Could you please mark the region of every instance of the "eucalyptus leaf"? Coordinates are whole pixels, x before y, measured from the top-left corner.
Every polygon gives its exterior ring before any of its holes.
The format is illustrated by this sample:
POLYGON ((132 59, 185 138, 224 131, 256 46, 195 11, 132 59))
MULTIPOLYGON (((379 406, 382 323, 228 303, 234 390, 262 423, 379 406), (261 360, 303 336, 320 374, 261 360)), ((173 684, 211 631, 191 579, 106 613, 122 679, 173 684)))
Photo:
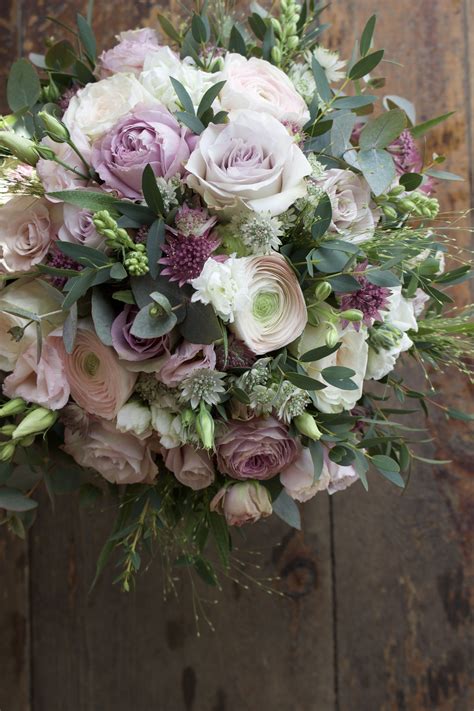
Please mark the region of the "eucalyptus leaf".
POLYGON ((298 507, 294 500, 288 495, 283 488, 279 495, 272 504, 273 512, 281 519, 290 526, 298 530, 301 530, 301 519, 298 507))
POLYGON ((314 221, 311 228, 312 239, 316 240, 322 237, 326 232, 331 224, 332 216, 332 208, 330 199, 326 192, 320 198, 314 213, 314 221))
POLYGON ((456 112, 452 111, 434 118, 428 120, 422 123, 416 125, 409 129, 413 137, 417 139, 421 137, 426 133, 432 129, 452 116, 456 112))
POLYGON ((181 104, 185 112, 193 116, 195 113, 193 102, 190 96, 183 85, 177 80, 173 77, 170 77, 170 80, 181 104))
POLYGON ((176 324, 177 320, 175 314, 172 312, 163 316, 156 317, 150 314, 150 309, 153 306, 147 305, 139 311, 135 318, 130 331, 132 336, 139 338, 148 339, 160 338, 170 332, 176 324))
POLYGON ((379 50, 368 54, 354 64, 351 68, 348 75, 350 79, 354 81, 362 78, 371 72, 381 61, 384 55, 384 50, 379 50))
POLYGON ((86 266, 101 267, 110 263, 110 258, 102 251, 89 247, 75 243, 57 240, 54 245, 65 255, 86 266))
POLYGON ((323 383, 306 375, 300 373, 296 373, 288 370, 285 374, 286 379, 290 381, 293 384, 302 389, 309 391, 315 391, 323 389, 327 386, 323 383))
POLYGON ((150 164, 147 164, 142 175, 142 191, 146 202, 150 209, 157 214, 162 215, 164 212, 164 204, 162 195, 157 184, 156 177, 150 164))
POLYGON ((41 91, 41 86, 39 78, 36 71, 31 63, 26 59, 22 58, 14 62, 10 70, 7 85, 7 98, 8 104, 12 112, 16 113, 32 107, 39 99, 41 91))
POLYGON ((394 141, 406 127, 407 121, 405 112, 399 109, 392 109, 382 114, 365 125, 361 132, 359 140, 359 145, 362 151, 373 149, 377 149, 384 148, 394 141))
POLYGON ((371 269, 366 272, 365 276, 369 282, 377 286, 384 287, 395 287, 400 285, 400 280, 393 272, 389 271, 375 269, 371 269))
POLYGON ((323 470, 324 462, 324 448, 319 441, 312 441, 309 446, 314 468, 314 482, 320 479, 323 470))
POLYGON ((55 191, 47 193, 49 196, 63 202, 94 212, 106 209, 115 213, 115 206, 117 202, 116 198, 108 194, 84 190, 65 190, 63 191, 55 191))
POLYGON ((372 148, 368 150, 361 150, 358 155, 358 165, 374 194, 377 196, 383 193, 392 183, 396 177, 396 172, 394 162, 390 154, 384 150, 372 148))
POLYGON ((71 354, 74 348, 74 345, 77 332, 77 323, 78 321, 77 304, 73 303, 70 308, 63 327, 63 340, 65 349, 68 354, 71 354))
POLYGON ((25 512, 37 508, 37 502, 26 496, 23 493, 16 489, 8 487, 2 487, 0 490, 0 509, 4 509, 8 511, 19 512, 25 512))
POLYGON ((304 353, 299 359, 302 362, 313 362, 324 358, 330 355, 335 352, 341 347, 341 343, 337 343, 335 346, 321 346, 317 348, 312 349, 304 353))
POLYGON ((333 97, 333 93, 331 89, 324 69, 313 55, 311 64, 313 75, 315 80, 316 86, 317 91, 323 102, 327 103, 331 101, 333 97))
POLYGON ((365 56, 369 52, 375 28, 376 22, 376 16, 375 14, 370 17, 365 26, 361 36, 360 43, 360 52, 361 56, 365 56))
POLYGON ((165 238, 165 226, 163 220, 160 219, 155 221, 150 227, 148 233, 146 245, 150 274, 152 278, 157 278, 159 271, 159 266, 158 261, 161 255, 161 251, 165 238))
POLYGON ((108 346, 112 346, 111 327, 116 315, 112 304, 110 300, 99 287, 94 287, 92 292, 91 309, 94 326, 97 335, 104 345, 108 346))
POLYGON ((78 13, 77 18, 77 24, 79 37, 82 45, 89 60, 94 64, 96 57, 96 41, 91 27, 86 19, 78 13))
POLYGON ((176 112, 176 117, 191 130, 194 134, 200 135, 203 131, 205 127, 201 120, 196 116, 188 112, 180 112, 176 112))
POLYGON ((210 344, 220 339, 222 335, 219 321, 211 305, 205 305, 199 302, 191 302, 187 304, 185 317, 179 326, 180 333, 188 342, 195 343, 210 344))

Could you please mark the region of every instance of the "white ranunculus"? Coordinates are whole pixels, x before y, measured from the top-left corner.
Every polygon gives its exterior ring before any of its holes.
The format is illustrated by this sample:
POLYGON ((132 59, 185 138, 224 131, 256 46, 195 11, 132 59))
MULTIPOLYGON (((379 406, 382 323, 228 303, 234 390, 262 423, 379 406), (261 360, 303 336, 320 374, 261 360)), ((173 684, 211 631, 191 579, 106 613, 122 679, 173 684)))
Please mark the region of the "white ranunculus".
MULTIPOLYGON (((171 76, 182 84, 192 99, 195 108, 197 108, 205 92, 222 78, 220 73, 211 73, 202 71, 194 64, 190 58, 180 59, 177 54, 168 47, 163 46, 153 52, 148 53, 144 63, 144 69, 139 78, 142 85, 155 99, 172 111, 178 110, 178 97, 170 80, 171 76)), ((218 109, 218 100, 213 105, 214 109, 218 109)))
MULTIPOLYGON (((0 370, 11 372, 18 358, 36 339, 36 332, 35 323, 27 326, 21 339, 16 341, 9 332, 12 328, 24 328, 28 320, 2 310, 2 307, 11 310, 18 309, 25 310, 37 315, 41 315, 59 311, 58 302, 52 298, 47 286, 39 279, 34 280, 20 279, 11 284, 0 291, 0 370)), ((64 316, 55 312, 54 316, 42 320, 41 325, 43 337, 45 337, 64 321, 64 316)))
POLYGON ((199 301, 205 304, 211 304, 219 317, 226 322, 233 322, 235 311, 245 310, 250 303, 248 291, 249 286, 245 259, 236 258, 234 255, 223 262, 210 258, 206 261, 199 277, 192 280, 191 285, 197 291, 192 297, 192 301, 199 301))
POLYGON ((418 331, 418 326, 415 315, 415 308, 414 299, 408 299, 402 296, 401 291, 401 286, 391 288, 391 294, 388 298, 388 309, 384 310, 383 315, 383 319, 384 323, 388 323, 404 332, 411 330, 418 331))
POLYGON ((373 235, 376 224, 379 218, 378 210, 371 210, 371 193, 369 185, 364 178, 351 171, 333 168, 326 171, 322 179, 315 181, 319 188, 329 196, 332 209, 332 219, 330 229, 344 236, 344 239, 353 243, 360 243, 370 239, 373 235))
POLYGON ((151 434, 151 411, 147 406, 137 401, 131 401, 122 406, 117 415, 116 426, 119 431, 123 433, 131 432, 141 439, 145 438, 151 434))
POLYGON ((400 354, 408 350, 414 344, 405 332, 398 338, 394 338, 394 344, 388 348, 380 347, 375 348, 370 345, 369 350, 367 368, 365 379, 379 380, 392 371, 400 354))
POLYGON ((254 57, 247 59, 238 53, 227 53, 221 78, 227 80, 220 94, 222 108, 229 111, 239 109, 247 109, 269 113, 281 121, 290 121, 302 126, 308 121, 310 117, 307 105, 301 96, 297 92, 288 76, 281 70, 267 61, 254 57))
MULTIPOLYGON (((325 384, 325 388, 314 393, 315 404, 323 413, 334 413, 350 410, 354 407, 362 395, 363 381, 367 366, 368 351, 367 336, 367 330, 362 326, 358 332, 352 326, 344 329, 339 327, 339 339, 342 343, 337 351, 322 359, 304 365, 309 376, 325 384), (326 383, 321 375, 321 370, 333 366, 340 366, 349 368, 356 372, 351 378, 358 386, 356 390, 342 390, 326 383)), ((315 327, 308 324, 297 345, 298 356, 317 347, 324 346, 327 330, 326 323, 315 327)))
POLYGON ((157 103, 135 76, 120 73, 87 85, 73 96, 63 117, 63 121, 72 133, 76 129, 84 134, 93 141, 99 138, 109 131, 121 118, 132 111, 137 104, 143 104, 151 106, 157 103))
POLYGON ((305 177, 311 173, 311 167, 308 161, 285 128, 274 116, 266 113, 247 110, 230 112, 228 124, 210 124, 201 135, 199 143, 187 162, 186 168, 189 173, 187 180, 189 187, 201 195, 208 206, 220 211, 225 216, 230 216, 247 208, 256 212, 265 212, 275 216, 284 212, 299 198, 306 194, 305 177))

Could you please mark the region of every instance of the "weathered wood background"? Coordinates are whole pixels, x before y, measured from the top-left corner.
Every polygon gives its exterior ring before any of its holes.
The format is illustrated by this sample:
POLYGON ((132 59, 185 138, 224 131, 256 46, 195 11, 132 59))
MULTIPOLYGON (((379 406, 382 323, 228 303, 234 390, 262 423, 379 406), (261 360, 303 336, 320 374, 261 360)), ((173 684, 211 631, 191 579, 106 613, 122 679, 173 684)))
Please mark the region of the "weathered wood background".
MULTIPOLYGON (((111 523, 107 509, 101 516, 79 512, 76 500, 64 498, 53 514, 46 499, 27 544, 0 533, 0 711, 329 711, 472 711, 474 704, 472 686, 472 629, 469 624, 472 543, 469 512, 473 502, 468 432, 462 423, 448 424, 439 417, 431 422, 432 454, 453 463, 436 469, 418 465, 405 495, 373 475, 367 495, 360 485, 330 500, 322 495, 305 508, 304 534, 294 534, 275 521, 250 530, 246 546, 258 552, 264 575, 280 575, 283 598, 229 584, 210 613, 217 631, 203 627, 197 639, 190 596, 184 588, 179 599, 164 602, 158 564, 140 578, 137 592, 126 596, 111 585, 112 574, 107 575, 91 596, 87 595, 98 551, 111 523)), ((333 23, 325 40, 347 52, 369 15, 378 12, 377 45, 387 48, 386 57, 402 64, 384 64, 390 92, 415 99, 420 121, 455 108, 457 114, 429 137, 427 150, 450 155, 447 168, 463 175, 466 181, 442 186, 444 210, 466 210, 472 197, 472 138, 473 100, 474 22, 472 0, 334 0, 324 19, 333 23)), ((44 18, 48 14, 69 22, 78 10, 85 13, 85 0, 0 0, 0 70, 3 85, 11 59, 42 47, 42 37, 55 30, 44 18)), ((95 31, 103 48, 110 45, 116 32, 141 24, 156 25, 158 5, 148 0, 96 0, 95 31)), ((464 380, 450 373, 446 396, 451 405, 471 404, 464 380)), ((178 0, 170 0, 166 8, 172 13, 180 7, 178 0)), ((464 303, 470 298, 466 286, 457 291, 464 303)))

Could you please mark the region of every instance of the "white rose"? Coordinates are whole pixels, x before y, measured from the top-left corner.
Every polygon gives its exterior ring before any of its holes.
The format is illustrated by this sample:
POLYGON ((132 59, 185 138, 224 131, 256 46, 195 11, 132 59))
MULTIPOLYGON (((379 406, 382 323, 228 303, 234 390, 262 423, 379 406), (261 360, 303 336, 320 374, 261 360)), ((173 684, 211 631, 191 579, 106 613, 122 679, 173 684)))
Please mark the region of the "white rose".
POLYGON ((280 122, 268 113, 241 110, 229 113, 229 124, 210 124, 201 135, 199 143, 187 162, 186 169, 190 174, 187 179, 188 185, 202 196, 207 205, 218 210, 229 216, 246 208, 258 212, 268 212, 272 215, 278 215, 284 212, 299 198, 306 194, 306 184, 304 178, 311 173, 311 165, 280 122))
POLYGON ((246 264, 246 260, 232 256, 223 263, 211 258, 206 261, 199 277, 192 280, 191 285, 196 291, 192 297, 192 301, 199 301, 205 304, 211 304, 219 317, 226 322, 233 322, 235 310, 244 310, 250 303, 248 292, 248 282, 246 264))
POLYGON ((413 343, 406 333, 399 333, 397 338, 397 334, 393 334, 393 345, 387 348, 380 346, 374 347, 370 345, 369 350, 367 368, 365 378, 370 379, 379 380, 384 377, 393 370, 400 354, 410 349, 413 343))
POLYGON ((120 73, 87 85, 72 98, 62 120, 71 131, 77 130, 82 132, 92 140, 96 140, 106 133, 124 116, 132 111, 137 104, 143 104, 150 106, 157 103, 134 75, 120 73))
POLYGON ((265 60, 254 57, 247 59, 239 54, 228 53, 225 58, 222 78, 227 81, 220 94, 222 108, 229 111, 239 109, 248 109, 256 111, 269 113, 281 121, 290 121, 302 126, 309 120, 310 116, 307 105, 301 96, 296 91, 291 81, 285 73, 265 60))
POLYGON ((392 325, 404 332, 411 330, 417 331, 418 327, 415 315, 415 306, 414 299, 408 299, 402 296, 401 291, 401 286, 391 288, 391 294, 388 298, 388 309, 383 311, 383 321, 392 325))
MULTIPOLYGON (((141 83, 148 93, 171 111, 178 111, 178 97, 170 80, 171 76, 182 84, 192 99, 194 107, 197 108, 205 92, 222 78, 220 73, 214 73, 204 72, 196 67, 190 58, 182 60, 168 47, 161 47, 156 51, 148 53, 144 63, 144 69, 139 78, 141 83)), ((218 108, 217 100, 213 105, 214 109, 218 108)))
POLYGON ((323 468, 323 472, 327 472, 329 476, 329 482, 327 490, 330 495, 346 489, 360 479, 353 465, 344 466, 340 465, 325 457, 325 462, 323 468))
POLYGON ((315 479, 314 465, 309 448, 302 448, 301 452, 296 461, 284 469, 280 475, 280 481, 288 495, 293 499, 300 502, 305 502, 311 499, 320 491, 326 490, 330 483, 330 475, 326 466, 324 467, 319 478, 315 479))
MULTIPOLYGON (((47 284, 40 280, 20 279, 0 291, 0 370, 9 372, 13 370, 18 357, 36 340, 36 332, 35 323, 27 326, 21 339, 17 341, 8 332, 13 328, 24 328, 28 320, 2 310, 2 308, 11 310, 18 309, 26 310, 38 315, 59 311, 58 302, 51 297, 47 284)), ((65 319, 61 314, 56 314, 47 319, 43 319, 41 323, 43 337, 45 337, 65 319)))
POLYGON ((117 413, 116 427, 118 431, 125 433, 130 432, 141 438, 145 438, 151 434, 151 412, 149 408, 137 401, 130 401, 123 406, 117 413))
MULTIPOLYGON (((325 384, 325 388, 314 393, 315 404, 323 413, 335 413, 353 409, 362 394, 363 381, 367 366, 368 351, 367 332, 363 326, 357 332, 352 326, 344 329, 339 327, 339 339, 342 343, 338 350, 323 359, 305 364, 306 370, 309 376, 325 384), (321 371, 330 366, 340 366, 352 369, 356 374, 350 378, 357 386, 357 390, 343 390, 326 383, 321 375, 321 371)), ((315 327, 308 324, 297 345, 298 355, 318 347, 324 346, 327 329, 325 323, 315 327)))

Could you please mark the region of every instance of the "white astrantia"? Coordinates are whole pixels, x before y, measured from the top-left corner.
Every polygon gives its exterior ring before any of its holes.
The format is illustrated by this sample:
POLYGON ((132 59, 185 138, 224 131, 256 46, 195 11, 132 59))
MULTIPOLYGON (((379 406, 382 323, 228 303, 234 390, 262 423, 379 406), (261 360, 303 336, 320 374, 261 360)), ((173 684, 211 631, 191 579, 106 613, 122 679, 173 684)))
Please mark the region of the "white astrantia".
POLYGON ((339 81, 344 78, 345 74, 343 70, 346 64, 346 60, 340 60, 338 52, 319 46, 313 51, 313 55, 324 70, 327 78, 330 83, 339 81))
POLYGON ((191 284, 195 291, 192 297, 192 301, 199 301, 205 304, 211 304, 219 317, 225 322, 233 323, 235 312, 245 310, 250 304, 248 290, 249 286, 247 273, 244 260, 232 255, 225 261, 217 261, 211 257, 205 263, 199 277, 192 280, 191 284))
POLYGON ((117 430, 123 433, 129 432, 134 434, 141 439, 145 438, 151 434, 151 412, 149 407, 136 400, 132 400, 127 403, 118 411, 116 424, 117 430))
POLYGON ((215 405, 219 403, 222 395, 226 389, 224 382, 225 374, 218 371, 207 368, 197 368, 186 377, 179 385, 182 399, 186 402, 189 402, 192 408, 197 408, 201 401, 211 405, 215 405))
POLYGON ((269 214, 261 213, 242 213, 233 217, 231 223, 232 227, 250 253, 256 255, 265 255, 269 254, 273 251, 277 251, 282 242, 280 238, 283 234, 282 223, 277 217, 273 217, 269 214))

